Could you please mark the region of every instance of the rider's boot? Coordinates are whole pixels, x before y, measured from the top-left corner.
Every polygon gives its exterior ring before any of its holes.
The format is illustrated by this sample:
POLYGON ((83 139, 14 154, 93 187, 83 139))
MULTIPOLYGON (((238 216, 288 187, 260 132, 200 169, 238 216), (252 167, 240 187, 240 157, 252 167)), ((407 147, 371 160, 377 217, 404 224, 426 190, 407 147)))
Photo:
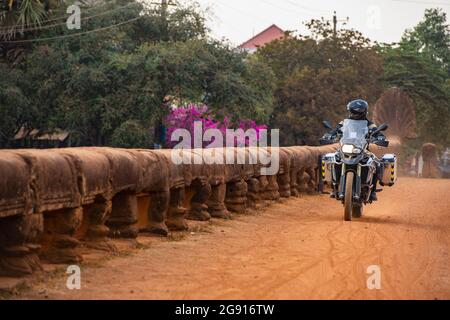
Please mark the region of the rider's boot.
POLYGON ((370 199, 372 201, 378 201, 377 195, 375 190, 373 190, 371 194, 370 199))

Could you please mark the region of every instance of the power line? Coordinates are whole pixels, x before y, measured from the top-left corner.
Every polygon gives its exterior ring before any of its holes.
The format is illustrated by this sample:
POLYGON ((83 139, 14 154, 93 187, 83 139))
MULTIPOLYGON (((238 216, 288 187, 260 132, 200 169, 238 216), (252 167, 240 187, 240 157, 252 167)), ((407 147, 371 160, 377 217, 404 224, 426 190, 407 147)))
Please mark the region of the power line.
MULTIPOLYGON (((83 9, 84 12, 94 10, 92 9, 97 9, 104 6, 111 4, 109 3, 102 3, 102 4, 86 7, 88 6, 84 6, 83 9)), ((62 16, 55 18, 49 19, 44 22, 48 23, 47 22, 59 21, 57 20, 67 19, 67 15, 63 16, 62 16)), ((55 10, 53 9, 49 11, 53 12, 57 12, 66 11, 67 9, 67 8, 64 10, 55 10)), ((40 26, 40 24, 39 24, 33 23, 35 24, 30 24, 29 26, 35 25, 36 26, 40 26)))
POLYGON ((413 3, 418 4, 435 5, 437 5, 450 6, 450 3, 438 2, 431 2, 415 0, 393 0, 391 1, 400 2, 413 3))
MULTIPOLYGON (((122 10, 127 8, 132 5, 136 5, 138 3, 129 3, 129 4, 116 8, 106 11, 90 16, 82 18, 79 20, 84 21, 89 20, 97 17, 109 14, 113 12, 122 10)), ((40 27, 36 28, 26 28, 17 30, 21 32, 36 31, 47 29, 59 26, 66 25, 66 21, 61 23, 54 24, 48 25, 44 25, 40 27)), ((7 30, 11 30, 15 27, 12 26, 10 27, 2 27, 1 26, 0 31, 7 30)), ((47 22, 51 20, 48 20, 44 22, 47 22)), ((64 18, 67 19, 67 17, 64 18)))
POLYGON ((310 11, 314 13, 328 13, 328 11, 326 10, 314 8, 300 4, 291 0, 284 0, 294 6, 310 11))
POLYGON ((145 16, 139 16, 129 20, 109 26, 82 32, 66 35, 53 37, 43 38, 24 40, 2 41, 1 40, 0 44, 15 43, 25 43, 40 42, 53 40, 57 40, 66 38, 70 38, 84 35, 88 34, 107 30, 121 26, 138 20, 144 17, 145 16))
POLYGON ((259 0, 271 6, 289 13, 297 15, 305 15, 305 13, 302 13, 288 9, 284 7, 278 5, 270 2, 267 0, 259 0))
POLYGON ((229 5, 230 4, 224 3, 219 0, 219 1, 216 2, 223 6, 227 7, 235 11, 239 12, 244 15, 252 18, 256 21, 260 22, 263 20, 265 20, 265 23, 271 23, 270 21, 265 19, 266 18, 261 19, 261 17, 257 17, 252 14, 245 11, 229 5))

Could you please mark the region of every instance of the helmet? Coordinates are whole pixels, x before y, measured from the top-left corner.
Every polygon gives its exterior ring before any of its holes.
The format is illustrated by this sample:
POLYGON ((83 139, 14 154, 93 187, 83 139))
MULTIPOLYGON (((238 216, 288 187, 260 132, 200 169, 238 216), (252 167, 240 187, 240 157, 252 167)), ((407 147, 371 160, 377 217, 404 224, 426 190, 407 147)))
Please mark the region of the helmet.
POLYGON ((360 99, 350 102, 347 106, 347 110, 349 111, 350 115, 350 119, 357 120, 363 120, 367 118, 368 113, 369 109, 369 104, 364 100, 360 99))

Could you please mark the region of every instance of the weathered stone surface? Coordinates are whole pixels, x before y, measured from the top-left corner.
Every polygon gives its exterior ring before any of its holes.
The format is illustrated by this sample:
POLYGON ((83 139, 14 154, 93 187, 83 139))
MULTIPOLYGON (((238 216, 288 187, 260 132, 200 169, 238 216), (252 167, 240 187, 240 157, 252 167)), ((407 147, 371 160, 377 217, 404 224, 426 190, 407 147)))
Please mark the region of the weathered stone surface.
POLYGON ((233 212, 240 213, 245 213, 247 206, 247 195, 248 187, 246 182, 242 179, 242 180, 229 182, 227 185, 226 196, 225 202, 228 209, 233 212))
POLYGON ((112 201, 99 197, 93 203, 83 206, 84 218, 86 220, 87 230, 84 237, 85 245, 95 249, 107 251, 116 251, 116 247, 108 242, 108 237, 111 231, 106 225, 106 223, 111 216, 112 206, 112 201))
POLYGON ((431 143, 427 143, 422 146, 423 168, 422 177, 425 178, 438 178, 441 176, 440 175, 438 167, 438 150, 436 145, 431 143))
POLYGON ((137 237, 139 231, 136 225, 138 221, 137 202, 137 198, 136 194, 131 193, 127 192, 123 192, 114 196, 112 200, 112 210, 111 215, 106 224, 110 229, 110 236, 118 238, 129 238, 133 239, 137 237))
POLYGON ((175 188, 170 191, 170 196, 169 207, 166 220, 166 224, 169 229, 173 231, 183 231, 188 230, 188 226, 185 220, 187 209, 183 205, 185 198, 185 192, 184 188, 175 188))
POLYGON ((19 276, 29 274, 40 269, 39 256, 53 263, 79 263, 82 259, 78 249, 82 241, 87 247, 109 251, 115 249, 108 241, 109 237, 135 238, 138 233, 138 217, 146 217, 139 225, 143 230, 166 236, 170 230, 187 230, 186 218, 198 220, 207 220, 211 218, 230 218, 230 212, 243 213, 249 208, 257 209, 282 197, 296 196, 301 193, 314 191, 317 185, 318 161, 320 155, 336 150, 336 146, 302 147, 248 149, 240 148, 181 151, 187 160, 201 159, 203 163, 174 164, 171 150, 131 150, 107 148, 80 148, 53 150, 14 150, 0 151, 0 255, 0 275, 19 276), (258 162, 260 154, 267 158, 279 152, 280 168, 273 176, 261 170, 269 165, 258 162), (138 215, 137 196, 147 199, 145 206, 146 214, 138 215), (227 156, 235 160, 232 164, 226 164, 227 156))
POLYGON ((10 216, 21 214, 30 214, 33 210, 33 195, 30 186, 32 179, 31 171, 26 161, 20 156, 12 152, 2 151, 0 158, 0 219, 10 216))
POLYGON ((34 197, 34 212, 54 211, 64 208, 75 208, 81 206, 81 195, 79 191, 78 184, 77 172, 75 167, 68 157, 60 153, 43 150, 18 150, 13 152, 21 157, 27 162, 31 176, 30 184, 34 197))
POLYGON ((211 217, 225 219, 230 219, 230 213, 227 208, 225 204, 226 193, 226 189, 227 185, 224 183, 220 183, 222 184, 212 186, 211 195, 207 202, 208 211, 211 217))
POLYGON ((290 147, 288 148, 284 148, 291 152, 292 157, 291 157, 290 180, 291 196, 297 197, 300 193, 300 186, 301 180, 300 182, 299 174, 300 170, 304 169, 306 158, 307 157, 305 151, 298 147, 290 147))
POLYGON ((111 199, 112 195, 111 174, 111 169, 109 159, 104 155, 100 153, 77 148, 67 148, 63 149, 58 149, 54 151, 67 156, 75 168, 79 191, 81 195, 81 200, 82 204, 89 204, 95 201, 96 197, 100 196, 106 199, 111 199))
MULTIPOLYGON (((187 210, 183 205, 185 194, 185 186, 191 183, 192 177, 190 165, 182 164, 176 165, 172 158, 172 150, 154 150, 152 151, 160 160, 159 172, 155 171, 149 176, 154 176, 149 181, 149 185, 154 185, 154 190, 158 190, 151 194, 152 198, 151 206, 149 209, 149 225, 146 231, 157 234, 163 235, 167 235, 169 229, 174 230, 187 230, 187 225, 184 220, 187 210)), ((187 158, 192 156, 190 151, 182 151, 187 158)))
POLYGON ((81 243, 75 236, 76 231, 82 226, 83 213, 82 208, 78 208, 60 209, 56 211, 46 212, 44 215, 44 235, 43 237, 44 249, 41 253, 42 258, 52 263, 62 264, 73 263, 79 263, 83 260, 81 255, 78 250, 78 247, 81 243))
POLYGON ((394 136, 402 140, 406 138, 411 139, 417 138, 416 116, 414 103, 407 93, 397 87, 393 87, 386 90, 375 104, 373 112, 374 121, 379 125, 385 123, 389 125, 389 130, 387 133, 390 138, 394 136))
POLYGON ((44 229, 42 214, 29 214, 22 216, 11 216, 0 220, 0 276, 22 276, 27 275, 42 269, 40 263, 38 252, 40 248, 39 241, 44 229))
POLYGON ((291 197, 291 185, 290 187, 291 174, 290 176, 292 158, 293 154, 289 149, 279 148, 277 149, 280 154, 280 167, 277 178, 277 181, 279 188, 280 197, 287 198, 291 197))

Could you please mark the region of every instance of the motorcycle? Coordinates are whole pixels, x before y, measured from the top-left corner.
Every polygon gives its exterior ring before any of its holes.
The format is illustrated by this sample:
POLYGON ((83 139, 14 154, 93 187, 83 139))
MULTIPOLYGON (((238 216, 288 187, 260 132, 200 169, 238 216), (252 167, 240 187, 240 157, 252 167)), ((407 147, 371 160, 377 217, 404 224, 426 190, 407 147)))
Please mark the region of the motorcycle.
POLYGON ((374 144, 381 147, 388 147, 390 143, 386 140, 377 138, 377 134, 388 129, 388 127, 385 123, 374 130, 369 131, 367 120, 356 120, 346 119, 340 132, 336 132, 328 121, 323 122, 325 128, 331 130, 320 139, 321 145, 340 143, 340 149, 335 153, 327 154, 321 157, 321 166, 322 170, 321 179, 325 184, 331 184, 332 191, 332 195, 336 200, 341 201, 344 207, 344 221, 350 221, 354 218, 360 218, 363 213, 363 206, 372 203, 371 196, 375 184, 379 181, 381 186, 393 186, 397 178, 397 159, 395 155, 391 154, 386 154, 380 159, 370 151, 370 145, 374 144))

